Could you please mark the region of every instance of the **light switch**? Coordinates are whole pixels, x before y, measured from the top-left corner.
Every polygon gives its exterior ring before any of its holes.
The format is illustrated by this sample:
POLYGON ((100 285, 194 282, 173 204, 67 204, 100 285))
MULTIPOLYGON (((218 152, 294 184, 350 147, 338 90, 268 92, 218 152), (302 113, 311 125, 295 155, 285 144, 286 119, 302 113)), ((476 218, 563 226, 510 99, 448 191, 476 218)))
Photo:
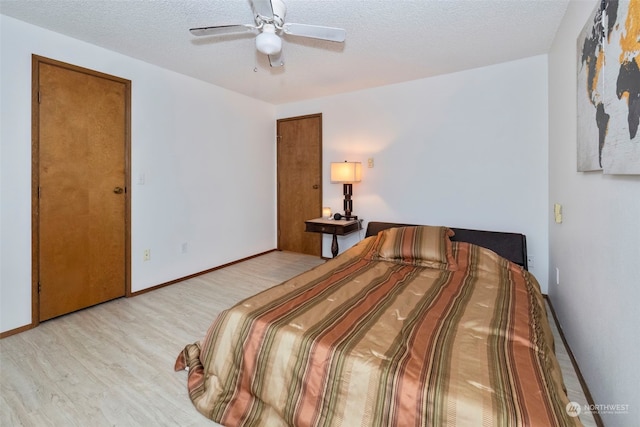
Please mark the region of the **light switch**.
POLYGON ((562 205, 557 203, 555 204, 554 205, 554 214, 555 222, 559 224, 560 223, 562 223, 562 205))
POLYGON ((374 159, 372 158, 368 158, 368 168, 373 168, 374 166, 374 159))

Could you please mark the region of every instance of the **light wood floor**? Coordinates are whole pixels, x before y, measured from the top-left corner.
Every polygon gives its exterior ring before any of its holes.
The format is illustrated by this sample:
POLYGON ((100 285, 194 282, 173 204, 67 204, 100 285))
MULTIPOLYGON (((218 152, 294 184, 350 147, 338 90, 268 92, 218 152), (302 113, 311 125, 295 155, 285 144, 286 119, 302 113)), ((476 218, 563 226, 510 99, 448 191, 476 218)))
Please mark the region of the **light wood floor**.
MULTIPOLYGON (((215 316, 221 311, 242 299, 287 279, 323 262, 317 257, 285 252, 272 252, 265 255, 129 299, 120 299, 45 322, 37 328, 0 340, 0 426, 176 426, 185 427, 218 425, 204 417, 193 407, 186 392, 186 372, 173 372, 176 357, 185 345, 201 339, 215 316)), ((570 399, 584 405, 585 399, 561 340, 558 336, 556 342, 559 361, 563 368, 570 399)), ((586 426, 595 426, 592 420, 582 419, 586 426)))
MULTIPOLYGON (((548 305, 547 306, 547 313, 549 321, 554 337, 557 358, 562 372, 565 385, 567 389, 567 394, 570 401, 578 403, 583 408, 590 403, 587 400, 569 355, 561 337, 556 323, 548 305)), ((592 414, 583 411, 579 417, 585 427, 597 427, 597 424, 592 414)))

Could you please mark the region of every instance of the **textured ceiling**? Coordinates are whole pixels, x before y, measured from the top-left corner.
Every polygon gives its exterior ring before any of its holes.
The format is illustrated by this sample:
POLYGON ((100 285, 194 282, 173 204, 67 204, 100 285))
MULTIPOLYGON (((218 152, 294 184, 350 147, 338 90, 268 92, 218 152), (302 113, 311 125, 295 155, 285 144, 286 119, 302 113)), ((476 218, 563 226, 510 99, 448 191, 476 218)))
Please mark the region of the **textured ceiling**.
POLYGON ((286 22, 332 26, 346 29, 347 37, 344 45, 284 35, 283 49, 286 66, 270 69, 267 57, 256 51, 252 34, 194 38, 187 30, 192 27, 233 24, 253 23, 250 0, 1 0, 0 13, 24 21, 274 104, 290 102, 433 76, 547 53, 568 5, 567 0, 285 0, 287 8, 286 22))

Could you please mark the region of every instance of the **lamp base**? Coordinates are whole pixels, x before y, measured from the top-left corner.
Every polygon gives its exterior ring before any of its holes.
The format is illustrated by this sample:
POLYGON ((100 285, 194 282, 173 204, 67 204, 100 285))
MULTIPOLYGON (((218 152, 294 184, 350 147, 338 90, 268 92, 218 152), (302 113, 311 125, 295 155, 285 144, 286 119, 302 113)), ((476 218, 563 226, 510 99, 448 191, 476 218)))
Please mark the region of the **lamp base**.
POLYGON ((345 211, 344 217, 347 218, 351 217, 352 207, 353 209, 353 203, 351 199, 352 195, 352 184, 348 183, 344 183, 346 184, 343 184, 343 192, 344 198, 343 205, 344 213, 345 211))

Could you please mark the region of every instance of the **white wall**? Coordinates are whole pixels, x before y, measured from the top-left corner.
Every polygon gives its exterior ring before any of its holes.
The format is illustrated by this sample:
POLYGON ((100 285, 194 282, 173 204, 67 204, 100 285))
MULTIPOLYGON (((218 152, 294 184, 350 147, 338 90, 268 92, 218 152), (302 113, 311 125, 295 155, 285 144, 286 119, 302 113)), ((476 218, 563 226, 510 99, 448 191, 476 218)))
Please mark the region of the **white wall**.
MULTIPOLYGON (((342 185, 329 183, 329 162, 348 160, 363 162, 363 181, 354 185, 354 213, 368 220, 445 225, 457 227, 520 232, 526 234, 530 252, 536 259, 532 269, 545 293, 548 273, 548 135, 547 56, 537 57, 421 80, 279 106, 276 115, 283 118, 319 112, 323 113, 323 205, 342 211, 342 185), (367 158, 374 158, 374 169, 367 168, 367 158)), ((358 240, 357 235, 340 238, 341 250, 358 240)), ((325 237, 322 254, 330 257, 330 237, 325 237)))
POLYGON ((596 404, 613 404, 630 405, 628 414, 601 414, 606 425, 627 426, 637 425, 640 416, 640 371, 637 364, 640 351, 640 337, 637 305, 640 300, 640 176, 620 176, 604 175, 599 172, 577 173, 576 136, 576 63, 576 39, 597 2, 593 0, 571 2, 549 56, 550 144, 549 157, 549 204, 559 203, 563 205, 563 223, 557 224, 552 220, 551 208, 548 214, 550 242, 550 255, 549 294, 567 339, 590 389, 596 404), (556 267, 560 272, 560 283, 556 286, 556 267))
POLYGON ((275 107, 271 105, 153 66, 149 64, 0 15, 1 39, 0 98, 2 103, 1 156, 1 216, 0 330, 4 332, 31 323, 31 62, 32 53, 132 80, 132 290, 137 291, 267 250, 275 248, 275 107), (142 251, 151 249, 151 261, 142 262, 142 251), (145 174, 145 185, 137 184, 140 174, 145 174), (187 254, 180 253, 181 244, 187 242, 187 254))

